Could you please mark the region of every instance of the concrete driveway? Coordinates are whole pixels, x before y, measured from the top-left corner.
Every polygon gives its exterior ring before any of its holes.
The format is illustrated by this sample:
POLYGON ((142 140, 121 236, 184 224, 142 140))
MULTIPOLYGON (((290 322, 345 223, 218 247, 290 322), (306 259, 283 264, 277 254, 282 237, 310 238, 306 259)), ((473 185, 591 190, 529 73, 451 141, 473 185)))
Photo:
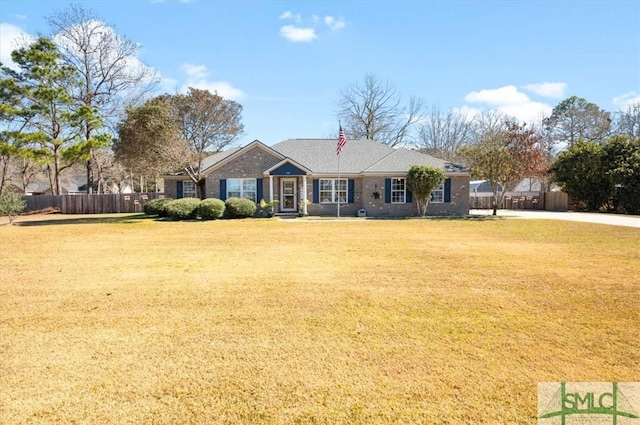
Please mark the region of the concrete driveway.
MULTIPOLYGON (((498 216, 515 217, 529 219, 548 219, 573 221, 602 224, 640 228, 640 216, 603 213, 569 212, 539 211, 535 210, 497 210, 498 216)), ((473 209, 469 211, 471 215, 491 215, 493 210, 477 209, 473 209)))

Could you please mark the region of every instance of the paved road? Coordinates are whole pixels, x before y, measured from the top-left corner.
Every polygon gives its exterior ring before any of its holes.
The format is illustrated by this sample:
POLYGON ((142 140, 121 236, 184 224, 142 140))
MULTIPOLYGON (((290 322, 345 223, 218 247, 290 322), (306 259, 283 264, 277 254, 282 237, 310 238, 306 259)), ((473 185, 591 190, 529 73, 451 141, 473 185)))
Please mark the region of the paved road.
MULTIPOLYGON (((531 210, 498 210, 498 216, 507 216, 530 219, 549 219, 575 221, 602 224, 640 228, 640 216, 635 216, 615 214, 601 213, 569 212, 537 211, 531 210)), ((492 210, 486 210, 474 209, 470 211, 470 215, 488 215, 492 214, 492 210)))

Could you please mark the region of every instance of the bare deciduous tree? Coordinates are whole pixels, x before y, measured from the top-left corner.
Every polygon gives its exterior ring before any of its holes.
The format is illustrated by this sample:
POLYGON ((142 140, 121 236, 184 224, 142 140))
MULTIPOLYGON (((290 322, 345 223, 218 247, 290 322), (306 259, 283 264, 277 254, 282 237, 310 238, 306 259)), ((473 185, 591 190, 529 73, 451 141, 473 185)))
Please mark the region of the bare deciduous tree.
POLYGON ((418 137, 417 146, 424 152, 430 155, 449 161, 454 162, 459 159, 457 152, 459 148, 470 143, 473 135, 473 122, 461 113, 453 110, 443 111, 437 106, 432 106, 427 113, 423 117, 418 127, 418 137))
POLYGON ((392 147, 406 144, 412 140, 411 130, 418 121, 423 108, 423 103, 419 98, 411 97, 406 105, 403 105, 401 97, 396 87, 389 82, 380 81, 375 75, 367 74, 362 84, 355 83, 341 90, 338 105, 338 116, 342 121, 343 128, 350 138, 358 139, 362 138, 374 140, 392 147))
POLYGON ((476 115, 473 120, 473 138, 476 142, 488 135, 498 133, 504 129, 504 123, 507 121, 513 122, 517 120, 497 110, 489 110, 476 115))
MULTIPOLYGON (((144 95, 152 90, 158 80, 156 73, 137 59, 138 44, 117 34, 114 28, 97 18, 89 11, 78 5, 71 5, 67 9, 49 16, 48 21, 55 41, 65 62, 75 68, 80 77, 77 86, 73 87, 73 97, 79 106, 86 106, 96 110, 105 124, 115 131, 115 120, 123 114, 126 106, 137 103, 144 95)), ((92 150, 91 157, 87 162, 87 188, 90 193, 94 180, 92 163, 96 150, 92 150)), ((83 135, 87 141, 91 139, 95 129, 89 122, 83 122, 83 135)))
POLYGON ((640 138, 640 103, 635 103, 630 105, 624 110, 616 113, 615 132, 618 134, 629 136, 631 138, 640 138))

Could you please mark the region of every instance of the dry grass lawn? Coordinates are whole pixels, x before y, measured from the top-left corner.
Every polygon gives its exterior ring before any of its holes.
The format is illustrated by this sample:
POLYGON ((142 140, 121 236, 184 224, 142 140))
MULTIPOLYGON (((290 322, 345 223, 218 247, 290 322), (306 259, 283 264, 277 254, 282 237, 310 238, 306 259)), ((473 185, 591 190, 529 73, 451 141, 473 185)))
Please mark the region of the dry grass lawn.
POLYGON ((639 381, 640 352, 640 229, 567 222, 523 220, 276 221, 258 220, 203 222, 170 222, 120 215, 113 218, 28 223, 0 228, 0 422, 7 424, 176 424, 189 423, 318 424, 531 424, 536 422, 538 381, 639 381))

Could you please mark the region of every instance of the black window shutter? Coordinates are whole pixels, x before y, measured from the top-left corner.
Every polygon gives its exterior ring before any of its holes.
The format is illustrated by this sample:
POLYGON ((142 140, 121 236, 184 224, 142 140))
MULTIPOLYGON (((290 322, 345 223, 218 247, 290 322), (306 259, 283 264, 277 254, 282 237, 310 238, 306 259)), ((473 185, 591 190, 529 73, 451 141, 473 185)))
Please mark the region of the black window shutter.
POLYGON ((448 178, 445 180, 444 187, 444 202, 451 202, 451 180, 452 179, 448 178))
POLYGON ((313 203, 319 203, 319 179, 313 179, 312 183, 313 197, 313 203))
POLYGON ((176 183, 177 189, 176 198, 178 199, 183 198, 183 181, 177 181, 176 183))
POLYGON ((406 189, 406 203, 412 203, 412 192, 408 189, 406 189))
POLYGON ((355 183, 354 179, 348 179, 348 203, 354 203, 355 201, 355 183))
POLYGON ((227 197, 226 186, 226 179, 221 179, 220 182, 220 199, 224 201, 227 197))
POLYGON ((386 178, 385 181, 385 203, 391 203, 391 180, 390 178, 386 178))
POLYGON ((263 199, 263 180, 262 178, 258 178, 257 180, 256 178, 256 193, 257 199, 254 201, 259 202, 263 199))

